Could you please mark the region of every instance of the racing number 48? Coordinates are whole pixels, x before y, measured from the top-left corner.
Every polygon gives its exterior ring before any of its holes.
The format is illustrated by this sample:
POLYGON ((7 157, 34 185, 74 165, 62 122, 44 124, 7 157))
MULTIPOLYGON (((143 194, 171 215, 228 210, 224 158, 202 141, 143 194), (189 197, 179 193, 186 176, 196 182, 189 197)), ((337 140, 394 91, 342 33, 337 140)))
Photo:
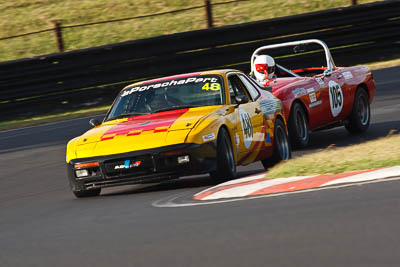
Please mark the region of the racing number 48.
POLYGON ((243 129, 243 133, 244 131, 245 138, 251 138, 253 135, 253 130, 251 121, 250 117, 247 113, 245 114, 241 114, 243 123, 244 124, 243 129))
POLYGON ((206 91, 210 90, 215 91, 219 91, 221 89, 221 85, 218 83, 211 83, 211 86, 210 83, 205 83, 202 88, 202 90, 206 90, 206 91))

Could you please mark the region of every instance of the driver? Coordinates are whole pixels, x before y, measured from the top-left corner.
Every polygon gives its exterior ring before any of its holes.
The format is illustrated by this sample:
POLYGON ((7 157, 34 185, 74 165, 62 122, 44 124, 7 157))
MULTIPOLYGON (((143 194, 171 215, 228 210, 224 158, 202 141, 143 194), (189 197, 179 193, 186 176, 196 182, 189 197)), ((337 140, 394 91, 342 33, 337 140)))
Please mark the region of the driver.
POLYGON ((271 56, 267 55, 261 55, 257 56, 254 62, 254 74, 256 78, 256 79, 260 84, 264 86, 268 86, 270 81, 271 80, 275 78, 275 62, 273 58, 271 56))
POLYGON ((157 110, 166 108, 170 106, 169 102, 168 104, 167 96, 166 91, 167 93, 167 88, 159 88, 161 89, 152 90, 153 95, 149 100, 148 98, 147 103, 151 110, 153 112, 157 110))

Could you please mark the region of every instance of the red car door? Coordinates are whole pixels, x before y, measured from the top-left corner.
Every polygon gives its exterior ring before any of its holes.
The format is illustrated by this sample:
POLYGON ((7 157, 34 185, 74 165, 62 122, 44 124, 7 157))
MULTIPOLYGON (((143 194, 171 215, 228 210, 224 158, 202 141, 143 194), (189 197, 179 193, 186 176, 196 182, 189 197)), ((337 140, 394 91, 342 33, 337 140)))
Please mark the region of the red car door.
POLYGON ((335 70, 329 75, 319 75, 315 76, 315 80, 319 83, 320 87, 321 96, 322 104, 321 117, 323 116, 320 121, 322 127, 338 121, 343 119, 348 115, 347 108, 350 100, 350 96, 349 92, 346 88, 344 76, 341 70, 335 70))

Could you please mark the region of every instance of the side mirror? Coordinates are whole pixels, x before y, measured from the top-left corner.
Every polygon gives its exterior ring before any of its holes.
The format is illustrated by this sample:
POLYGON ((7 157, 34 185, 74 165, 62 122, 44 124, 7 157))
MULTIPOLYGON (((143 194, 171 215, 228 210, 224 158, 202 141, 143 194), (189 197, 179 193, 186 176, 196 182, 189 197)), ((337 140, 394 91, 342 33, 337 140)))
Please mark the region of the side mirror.
POLYGON ((94 127, 95 127, 101 124, 101 122, 97 119, 90 119, 89 124, 94 127))
POLYGON ((330 77, 332 73, 333 72, 329 70, 325 70, 323 73, 323 76, 326 77, 330 77))
POLYGON ((248 97, 244 95, 240 95, 242 96, 236 96, 235 98, 237 105, 248 103, 249 101, 248 97))

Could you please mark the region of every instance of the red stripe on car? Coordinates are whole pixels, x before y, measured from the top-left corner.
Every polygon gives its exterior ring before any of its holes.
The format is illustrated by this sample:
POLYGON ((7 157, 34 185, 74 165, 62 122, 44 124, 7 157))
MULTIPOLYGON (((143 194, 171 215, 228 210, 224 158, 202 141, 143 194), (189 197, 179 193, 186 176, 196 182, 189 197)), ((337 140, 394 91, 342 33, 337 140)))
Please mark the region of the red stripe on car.
POLYGON ((138 116, 128 118, 128 120, 117 124, 109 130, 102 136, 101 141, 108 140, 113 138, 118 135, 124 135, 129 136, 138 135, 145 131, 163 132, 167 131, 170 126, 181 116, 189 110, 187 107, 186 109, 182 109, 176 110, 157 113, 149 114, 138 116), (158 128, 162 128, 156 131, 154 131, 158 128), (110 137, 113 133, 114 136, 110 137))

